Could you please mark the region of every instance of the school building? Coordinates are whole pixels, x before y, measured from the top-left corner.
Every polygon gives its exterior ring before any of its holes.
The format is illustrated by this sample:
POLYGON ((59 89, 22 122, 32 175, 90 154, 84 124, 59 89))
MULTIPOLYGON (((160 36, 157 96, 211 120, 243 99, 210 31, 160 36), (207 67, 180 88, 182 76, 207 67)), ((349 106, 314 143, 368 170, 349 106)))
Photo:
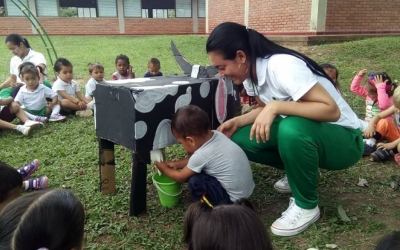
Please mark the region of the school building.
MULTIPOLYGON (((20 1, 27 5, 50 35, 142 35, 165 34, 205 34, 211 32, 213 28, 221 22, 230 21, 241 23, 268 36, 279 36, 284 37, 305 36, 311 37, 341 35, 400 34, 400 0, 233 0, 15 0, 20 1)), ((12 33, 27 35, 36 33, 29 21, 15 5, 9 0, 0 0, 0 35, 6 35, 12 33)))

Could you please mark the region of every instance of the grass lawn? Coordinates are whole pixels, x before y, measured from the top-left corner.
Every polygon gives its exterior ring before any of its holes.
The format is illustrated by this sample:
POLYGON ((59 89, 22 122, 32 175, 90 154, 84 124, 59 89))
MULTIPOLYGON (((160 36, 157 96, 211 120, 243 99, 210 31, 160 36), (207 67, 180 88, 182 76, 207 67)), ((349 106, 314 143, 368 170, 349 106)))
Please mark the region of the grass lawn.
MULTIPOLYGON (((0 159, 16 167, 35 158, 40 159, 41 165, 35 176, 47 175, 50 179, 50 188, 70 188, 83 203, 86 209, 85 243, 86 249, 185 249, 182 243, 183 227, 183 214, 191 201, 186 188, 183 193, 181 203, 177 208, 168 209, 161 207, 156 191, 151 182, 151 173, 155 170, 149 165, 148 186, 148 212, 138 217, 127 217, 128 211, 130 185, 130 152, 124 148, 116 146, 116 164, 118 194, 110 196, 104 196, 99 193, 98 148, 93 119, 70 117, 65 123, 52 123, 28 138, 12 131, 3 132, 0 136, 0 159)), ((305 232, 295 237, 286 238, 271 236, 275 249, 306 249, 312 247, 327 249, 325 244, 336 244, 341 249, 373 249, 378 239, 384 234, 400 228, 400 191, 390 188, 390 180, 393 175, 400 175, 400 167, 391 162, 385 164, 368 162, 368 158, 364 158, 353 167, 343 171, 331 172, 321 171, 319 190, 320 203, 322 215, 319 221, 313 225, 305 232), (336 213, 339 205, 343 206, 352 222, 342 222, 336 213), (360 177, 368 180, 369 188, 356 186, 360 177)), ((170 40, 173 39, 183 54, 193 63, 207 64, 208 60, 205 51, 206 37, 198 36, 109 37, 92 37, 73 36, 71 37, 52 37, 59 56, 68 58, 74 65, 75 78, 84 84, 88 79, 87 63, 97 61, 104 64, 107 78, 114 72, 114 59, 118 54, 123 53, 129 56, 137 76, 143 75, 147 70, 147 62, 150 57, 159 57, 164 75, 181 73, 170 50, 170 40)), ((295 48, 319 62, 329 62, 339 67, 343 95, 360 117, 364 117, 365 101, 349 92, 349 86, 355 72, 364 68, 375 71, 386 71, 394 79, 400 79, 400 39, 396 37, 379 38, 336 44, 295 48)), ((256 188, 252 197, 267 228, 287 208, 289 195, 278 194, 273 189, 273 183, 283 176, 283 173, 269 167, 252 163, 256 188)), ((0 48, 0 83, 8 76, 10 53, 3 44, 0 48)), ((180 146, 172 146, 167 149, 167 156, 171 159, 181 157, 185 154, 180 146)), ((27 37, 32 47, 38 51, 45 51, 38 37, 27 37)), ((53 77, 53 72, 48 70, 49 76, 53 77)), ((4 37, 0 37, 0 41, 4 41, 4 37)), ((342 147, 347 145, 336 145, 342 147)))

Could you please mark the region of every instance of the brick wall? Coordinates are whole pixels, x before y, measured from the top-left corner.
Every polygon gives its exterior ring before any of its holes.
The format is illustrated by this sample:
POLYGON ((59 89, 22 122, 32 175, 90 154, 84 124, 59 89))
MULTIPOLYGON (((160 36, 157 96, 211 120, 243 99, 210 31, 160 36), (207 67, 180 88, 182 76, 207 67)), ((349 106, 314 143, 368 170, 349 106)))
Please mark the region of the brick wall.
POLYGON ((5 18, 1 17, 0 20, 0 36, 5 36, 12 33, 19 33, 24 35, 31 34, 32 34, 32 30, 31 25, 28 19, 26 18, 5 18))
POLYGON ((219 24, 223 22, 227 22, 227 21, 239 23, 244 25, 244 0, 209 0, 208 16, 209 16, 208 23, 209 21, 209 33, 219 24))
POLYGON ((327 10, 326 25, 325 33, 385 33, 400 32, 400 0, 328 0, 327 10))
POLYGON ((299 0, 295 1, 291 0, 249 0, 249 27, 255 29, 260 32, 266 34, 294 34, 308 32, 310 31, 311 5, 311 0, 299 0))
MULTIPOLYGON (((66 18, 42 17, 38 19, 48 34, 53 35, 119 35, 119 24, 117 18, 66 18)), ((125 18, 125 35, 144 35, 167 34, 189 34, 193 33, 193 22, 191 18, 152 19, 132 18, 125 18)), ((11 33, 18 33, 22 35, 28 35, 32 34, 32 31, 30 23, 26 17, 0 17, 0 36, 5 36, 11 33)), ((198 18, 198 33, 203 34, 205 33, 205 18, 198 18)))

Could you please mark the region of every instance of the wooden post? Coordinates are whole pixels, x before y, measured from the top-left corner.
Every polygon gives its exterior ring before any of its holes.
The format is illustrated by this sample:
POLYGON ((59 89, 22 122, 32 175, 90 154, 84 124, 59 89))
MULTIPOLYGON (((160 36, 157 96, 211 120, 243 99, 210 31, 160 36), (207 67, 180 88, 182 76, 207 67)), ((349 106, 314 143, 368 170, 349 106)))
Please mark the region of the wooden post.
POLYGON ((99 156, 100 184, 100 190, 102 194, 116 194, 115 174, 115 170, 114 147, 114 143, 104 139, 99 139, 99 156))

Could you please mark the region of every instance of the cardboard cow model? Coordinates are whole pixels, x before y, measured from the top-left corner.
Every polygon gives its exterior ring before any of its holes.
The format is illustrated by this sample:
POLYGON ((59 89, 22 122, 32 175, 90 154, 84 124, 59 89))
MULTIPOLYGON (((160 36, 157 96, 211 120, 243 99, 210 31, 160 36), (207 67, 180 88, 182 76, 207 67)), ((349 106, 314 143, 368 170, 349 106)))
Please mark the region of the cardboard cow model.
POLYGON ((239 92, 230 80, 215 77, 217 70, 213 67, 198 67, 197 79, 189 76, 189 68, 193 68, 172 44, 172 50, 177 61, 186 75, 176 76, 168 76, 112 81, 107 81, 103 84, 99 84, 94 92, 96 103, 95 121, 96 127, 96 134, 100 139, 101 189, 103 193, 115 193, 115 176, 113 180, 114 164, 114 143, 122 145, 132 150, 133 169, 132 174, 131 214, 138 214, 145 208, 146 186, 146 164, 150 164, 150 150, 160 149, 177 142, 171 133, 170 121, 171 117, 180 107, 191 104, 202 108, 209 116, 212 129, 215 129, 226 120, 232 118, 238 109, 240 104, 239 92))

